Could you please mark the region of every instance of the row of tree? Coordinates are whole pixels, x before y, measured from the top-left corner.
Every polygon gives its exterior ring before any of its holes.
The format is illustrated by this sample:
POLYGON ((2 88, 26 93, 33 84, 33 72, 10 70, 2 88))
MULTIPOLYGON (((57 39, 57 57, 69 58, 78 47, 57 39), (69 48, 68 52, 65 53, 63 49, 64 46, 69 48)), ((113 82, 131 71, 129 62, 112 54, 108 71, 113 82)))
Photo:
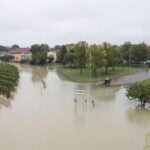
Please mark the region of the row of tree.
POLYGON ((138 65, 150 59, 150 47, 145 44, 146 43, 134 44, 129 43, 131 42, 126 42, 125 44, 120 46, 116 45, 112 45, 106 42, 99 45, 94 44, 89 46, 86 42, 83 41, 78 43, 73 47, 75 48, 67 49, 65 45, 61 47, 61 52, 59 53, 58 60, 59 63, 63 63, 65 67, 66 65, 70 65, 68 66, 72 67, 74 66, 80 68, 80 73, 82 73, 82 68, 87 67, 91 67, 91 70, 92 68, 94 75, 98 68, 105 67, 106 69, 106 73, 108 73, 108 69, 110 66, 114 70, 116 65, 118 65, 122 63, 126 63, 128 65, 138 65))
MULTIPOLYGON (((59 50, 57 62, 61 63, 65 66, 76 67, 80 68, 82 74, 82 68, 87 67, 87 66, 92 68, 93 72, 96 72, 97 68, 99 68, 105 66, 106 70, 106 74, 108 71, 108 67, 112 67, 114 71, 114 66, 124 62, 128 65, 138 65, 146 61, 146 60, 150 60, 150 46, 149 46, 144 43, 137 44, 133 44, 129 42, 127 42, 122 45, 113 45, 105 42, 99 45, 93 44, 95 45, 88 45, 86 42, 82 41, 76 44, 72 44, 71 47, 65 46, 67 45, 59 46, 60 45, 55 46, 54 50, 59 50)), ((47 53, 50 49, 48 44, 44 44, 38 45, 40 44, 35 44, 31 46, 30 50, 32 54, 32 59, 31 63, 34 64, 43 64, 47 62, 48 59, 50 63, 52 60, 53 62, 53 57, 47 58, 47 53)), ((19 45, 15 44, 8 49, 13 49, 19 48, 19 45)), ((4 46, 0 46, 0 51, 5 50, 9 50, 7 49, 9 48, 4 46)))
POLYGON ((1 63, 0 66, 0 94, 6 96, 8 99, 11 95, 11 91, 12 92, 14 91, 17 84, 19 78, 19 74, 18 69, 14 66, 7 64, 5 64, 1 63))
POLYGON ((12 45, 11 47, 0 45, 0 51, 8 51, 13 49, 17 49, 21 47, 20 46, 16 44, 12 45))

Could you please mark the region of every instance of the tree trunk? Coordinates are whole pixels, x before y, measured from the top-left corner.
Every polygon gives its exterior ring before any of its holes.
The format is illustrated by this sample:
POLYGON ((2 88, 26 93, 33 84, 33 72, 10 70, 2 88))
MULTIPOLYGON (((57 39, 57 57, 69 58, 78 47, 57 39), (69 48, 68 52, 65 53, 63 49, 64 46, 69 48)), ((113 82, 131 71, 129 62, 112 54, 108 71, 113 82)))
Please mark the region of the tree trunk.
POLYGON ((112 70, 114 71, 115 70, 115 66, 113 64, 112 70))
POLYGON ((80 76, 82 73, 82 66, 80 69, 80 76))
POLYGON ((63 62, 63 66, 65 69, 65 62, 63 62))
POLYGON ((93 69, 94 77, 96 73, 96 69, 93 69))
POLYGON ((141 102, 141 110, 143 106, 142 107, 143 103, 142 105, 142 99, 141 102))
POLYGON ((105 71, 106 74, 108 74, 108 66, 106 66, 105 71))

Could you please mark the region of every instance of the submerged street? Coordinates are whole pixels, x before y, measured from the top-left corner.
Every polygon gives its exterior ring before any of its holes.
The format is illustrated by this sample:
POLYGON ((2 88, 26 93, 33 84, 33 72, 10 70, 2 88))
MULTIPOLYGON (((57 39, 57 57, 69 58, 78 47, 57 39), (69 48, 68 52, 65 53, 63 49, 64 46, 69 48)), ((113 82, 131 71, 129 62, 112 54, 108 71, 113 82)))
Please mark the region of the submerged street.
POLYGON ((20 73, 20 81, 13 99, 7 100, 0 98, 0 148, 3 150, 67 150, 76 150, 110 150, 145 150, 144 147, 150 145, 150 111, 146 110, 142 110, 135 108, 137 102, 133 101, 129 101, 126 95, 126 91, 124 87, 120 87, 102 88, 91 85, 90 84, 76 83, 68 81, 54 70, 51 70, 47 67, 41 67, 25 65, 18 65, 20 73), (84 98, 81 96, 77 96, 78 102, 76 107, 73 100, 75 97, 75 90, 86 90, 86 94, 84 98), (95 104, 93 108, 92 100, 94 100, 95 104), (42 85, 44 81, 45 86, 42 85))

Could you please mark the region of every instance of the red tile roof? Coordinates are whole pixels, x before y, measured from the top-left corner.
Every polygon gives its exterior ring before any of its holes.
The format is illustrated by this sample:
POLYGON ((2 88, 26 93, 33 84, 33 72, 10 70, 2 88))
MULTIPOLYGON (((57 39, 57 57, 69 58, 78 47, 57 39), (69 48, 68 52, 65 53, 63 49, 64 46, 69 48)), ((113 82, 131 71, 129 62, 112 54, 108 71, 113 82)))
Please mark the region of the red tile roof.
POLYGON ((20 49, 15 49, 10 51, 10 54, 16 54, 27 53, 31 50, 28 48, 18 48, 20 49))

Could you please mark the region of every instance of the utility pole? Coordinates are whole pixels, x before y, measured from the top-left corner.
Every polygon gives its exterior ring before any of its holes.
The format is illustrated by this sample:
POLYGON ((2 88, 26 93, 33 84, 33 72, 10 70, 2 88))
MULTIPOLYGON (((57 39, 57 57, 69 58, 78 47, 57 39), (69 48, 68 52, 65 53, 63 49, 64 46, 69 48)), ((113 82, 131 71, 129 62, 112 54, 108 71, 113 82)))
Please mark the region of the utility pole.
POLYGON ((131 46, 129 49, 129 65, 131 68, 131 62, 132 64, 131 60, 132 56, 131 51, 131 46))
POLYGON ((90 49, 90 80, 92 75, 91 68, 91 47, 90 49))

